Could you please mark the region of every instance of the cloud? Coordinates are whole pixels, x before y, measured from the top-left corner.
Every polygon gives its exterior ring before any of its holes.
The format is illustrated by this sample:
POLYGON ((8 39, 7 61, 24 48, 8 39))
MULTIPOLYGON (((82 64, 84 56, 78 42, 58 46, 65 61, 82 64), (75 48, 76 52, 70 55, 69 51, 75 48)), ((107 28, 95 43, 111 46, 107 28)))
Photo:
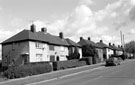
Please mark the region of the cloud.
POLYGON ((135 20, 135 5, 131 10, 130 8, 129 15, 129 19, 131 20, 135 20))
MULTIPOLYGON (((124 2, 128 0, 119 0, 113 3, 107 5, 105 8, 95 12, 96 11, 92 11, 92 8, 91 10, 90 5, 94 5, 95 3, 94 1, 90 0, 81 0, 81 1, 77 7, 73 10, 73 12, 64 18, 62 19, 56 20, 53 22, 44 21, 38 20, 34 21, 35 26, 36 24, 37 31, 40 31, 42 27, 46 27, 48 31, 48 32, 53 34, 58 35, 59 32, 64 32, 65 37, 68 37, 76 41, 77 40, 82 36, 86 38, 90 36, 91 38, 92 36, 93 41, 98 41, 98 39, 102 39, 106 41, 104 42, 113 42, 117 39, 118 41, 116 33, 115 35, 112 33, 115 33, 115 31, 120 29, 122 27, 127 25, 128 24, 124 19, 122 20, 118 18, 120 18, 122 13, 125 12, 123 9, 124 5, 126 9, 125 10, 129 9, 129 13, 131 11, 128 7, 128 5, 126 6, 127 3, 124 2), (115 27, 115 29, 110 29, 114 27, 108 27, 110 26, 106 23, 111 23, 111 22, 115 22, 113 24, 115 27), (116 11, 119 9, 120 9, 120 11, 116 11), (110 22, 107 22, 107 20, 110 21, 110 22), (115 36, 110 36, 112 35, 111 34, 114 35, 115 36)), ((24 21, 20 19, 14 19, 11 24, 12 26, 17 28, 22 27, 22 25, 21 23, 25 22, 24 21)), ((131 13, 130 14, 130 15, 134 13, 135 12, 131 13)), ((29 27, 28 28, 29 30, 29 27)))
MULTIPOLYGON (((89 6, 88 7, 88 3, 86 4, 85 2, 89 1, 89 5, 90 5, 95 2, 91 2, 91 0, 88 0, 84 1, 80 3, 82 4, 79 4, 71 14, 63 19, 54 21, 54 22, 47 25, 45 26, 47 27, 49 32, 55 34, 59 34, 57 33, 61 31, 64 32, 65 36, 70 38, 76 40, 80 37, 82 36, 85 37, 94 37, 93 40, 97 41, 95 40, 102 38, 99 36, 104 35, 109 31, 109 27, 105 26, 98 26, 98 22, 100 21, 101 22, 105 19, 111 15, 112 17, 116 17, 117 15, 117 13, 112 10, 114 10, 122 4, 119 2, 107 5, 105 9, 100 10, 97 12, 93 12, 89 6)), ((43 26, 46 23, 42 23, 42 21, 38 21, 39 25, 43 26)))
POLYGON ((135 29, 130 29, 128 33, 130 35, 135 34, 135 29))
POLYGON ((85 5, 83 4, 87 5, 91 5, 95 4, 94 1, 90 0, 81 0, 79 4, 82 5, 82 4, 85 5))
POLYGON ((130 0, 132 5, 135 5, 135 0, 130 0))
POLYGON ((111 13, 110 17, 111 16, 113 18, 117 16, 117 14, 118 13, 115 12, 111 13))

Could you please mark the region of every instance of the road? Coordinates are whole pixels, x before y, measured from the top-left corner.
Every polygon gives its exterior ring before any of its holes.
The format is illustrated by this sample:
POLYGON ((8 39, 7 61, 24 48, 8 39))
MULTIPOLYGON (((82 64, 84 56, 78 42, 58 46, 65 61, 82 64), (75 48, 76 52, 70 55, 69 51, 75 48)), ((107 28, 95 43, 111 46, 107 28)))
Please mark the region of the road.
POLYGON ((135 60, 131 60, 133 61, 122 63, 122 64, 118 66, 104 67, 94 70, 89 70, 85 72, 79 73, 74 75, 62 77, 56 78, 58 79, 54 78, 56 79, 42 81, 29 84, 27 85, 133 85, 134 82, 135 84, 135 60))

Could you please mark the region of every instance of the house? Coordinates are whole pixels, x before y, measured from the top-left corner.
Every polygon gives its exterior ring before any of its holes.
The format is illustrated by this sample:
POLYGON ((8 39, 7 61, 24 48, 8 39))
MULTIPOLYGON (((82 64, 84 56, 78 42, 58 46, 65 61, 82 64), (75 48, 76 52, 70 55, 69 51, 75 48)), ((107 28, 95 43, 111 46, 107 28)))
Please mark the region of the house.
POLYGON ((113 50, 113 54, 116 55, 120 55, 122 51, 122 50, 117 47, 117 46, 114 45, 116 44, 112 44, 112 46, 110 42, 109 45, 109 47, 113 50))
POLYGON ((36 26, 33 24, 30 29, 31 30, 24 30, 20 32, 8 39, 1 43, 2 45, 2 65, 4 66, 8 66, 13 64, 17 64, 18 65, 30 62, 36 62, 53 61, 59 60, 62 61, 67 60, 66 56, 68 56, 68 44, 64 38, 62 31, 61 33, 60 31, 59 36, 52 35, 48 33, 46 28, 42 28, 40 32, 36 32, 36 26))
POLYGON ((87 45, 91 45, 95 47, 98 53, 98 56, 102 61, 103 57, 103 51, 101 47, 97 44, 92 41, 91 40, 89 36, 88 39, 89 40, 83 39, 83 37, 80 37, 80 41, 77 43, 81 45, 81 46, 89 44, 87 45))
POLYGON ((122 55, 124 52, 123 47, 119 45, 118 45, 117 49, 118 47, 117 54, 118 55, 122 55))
MULTIPOLYGON (((64 40, 68 41, 67 42, 69 46, 69 50, 71 50, 68 52, 73 51, 74 53, 76 46, 80 55, 79 58, 82 58, 82 46, 78 44, 71 40, 71 39, 68 38, 64 40)), ((70 53, 69 52, 69 54, 70 54, 70 53)))
POLYGON ((103 51, 103 56, 102 61, 107 59, 113 54, 113 50, 101 40, 99 40, 101 41, 96 43, 101 47, 102 47, 103 51))

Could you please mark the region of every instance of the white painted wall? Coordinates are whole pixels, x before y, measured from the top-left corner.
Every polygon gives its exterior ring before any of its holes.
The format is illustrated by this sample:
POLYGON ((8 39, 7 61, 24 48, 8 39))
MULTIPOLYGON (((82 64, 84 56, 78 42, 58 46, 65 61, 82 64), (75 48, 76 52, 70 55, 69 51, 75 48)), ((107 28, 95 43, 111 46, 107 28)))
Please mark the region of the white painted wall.
POLYGON ((106 48, 107 56, 107 60, 109 57, 110 56, 115 53, 114 52, 112 49, 106 48))
POLYGON ((116 54, 121 55, 123 54, 123 51, 116 51, 116 54))
POLYGON ((79 48, 80 58, 82 58, 82 48, 79 48))
POLYGON ((36 56, 36 54, 42 54, 42 58, 41 61, 49 61, 51 59, 46 55, 48 55, 48 51, 47 53, 48 47, 46 43, 41 43, 43 44, 43 48, 37 48, 36 46, 36 42, 32 41, 29 41, 29 47, 30 49, 29 50, 30 54, 29 52, 30 56, 29 54, 30 60, 30 62, 39 62, 39 61, 36 56))

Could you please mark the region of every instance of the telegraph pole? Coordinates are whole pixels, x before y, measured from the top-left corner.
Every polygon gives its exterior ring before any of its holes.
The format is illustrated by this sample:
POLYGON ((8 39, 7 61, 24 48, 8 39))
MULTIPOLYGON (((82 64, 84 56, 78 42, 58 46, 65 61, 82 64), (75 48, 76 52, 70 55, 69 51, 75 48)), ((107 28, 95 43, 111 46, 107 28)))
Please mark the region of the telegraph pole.
POLYGON ((121 46, 123 46, 123 40, 122 35, 122 31, 120 31, 121 42, 121 46))

